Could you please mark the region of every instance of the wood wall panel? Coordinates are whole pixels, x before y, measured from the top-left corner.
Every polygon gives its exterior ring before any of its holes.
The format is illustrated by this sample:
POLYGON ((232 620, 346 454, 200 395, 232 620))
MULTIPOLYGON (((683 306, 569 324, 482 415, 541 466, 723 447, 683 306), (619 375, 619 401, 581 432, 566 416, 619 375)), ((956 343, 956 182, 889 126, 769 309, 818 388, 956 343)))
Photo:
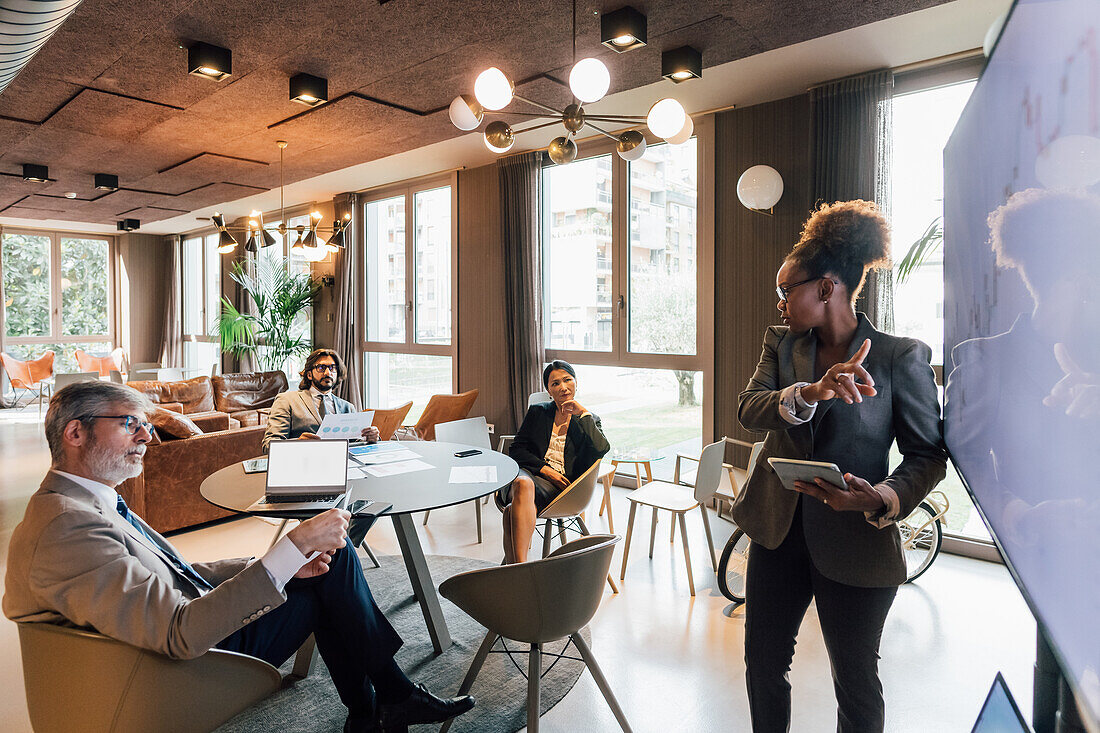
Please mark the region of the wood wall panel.
MULTIPOLYGON (((799 96, 716 115, 715 298, 715 433, 752 441, 761 438, 742 429, 737 419, 737 399, 757 365, 765 327, 780 323, 776 303, 774 276, 783 259, 797 240, 803 223, 811 208, 811 123, 808 95, 799 96), (771 217, 751 211, 740 204, 735 190, 740 173, 756 164, 768 164, 781 173, 785 190, 771 217)), ((746 455, 735 458, 743 463, 746 455)))
POLYGON ((164 316, 168 298, 173 291, 169 278, 171 251, 168 237, 147 234, 129 233, 118 237, 119 259, 119 325, 118 342, 126 351, 130 362, 146 362, 159 361, 163 343, 164 316))
POLYGON ((496 435, 514 433, 515 429, 508 405, 508 350, 504 309, 504 291, 505 277, 500 229, 498 169, 494 164, 459 172, 458 307, 457 329, 459 390, 479 389, 480 393, 471 415, 483 415, 496 426, 496 435))

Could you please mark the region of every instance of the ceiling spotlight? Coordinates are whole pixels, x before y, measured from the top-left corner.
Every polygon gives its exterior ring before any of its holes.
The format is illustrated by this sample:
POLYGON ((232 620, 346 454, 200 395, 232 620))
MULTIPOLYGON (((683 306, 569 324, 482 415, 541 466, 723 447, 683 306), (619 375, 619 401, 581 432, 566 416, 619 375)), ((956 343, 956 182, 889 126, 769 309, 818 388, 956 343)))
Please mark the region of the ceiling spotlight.
POLYGON ((506 106, 511 102, 514 91, 514 85, 504 74, 501 70, 495 67, 491 67, 479 74, 475 82, 474 92, 477 101, 486 109, 496 111, 506 106))
POLYGON ((328 83, 327 79, 300 72, 289 79, 290 100, 310 107, 314 107, 328 101, 328 83))
POLYGON ((113 191, 117 191, 119 187, 119 180, 117 175, 97 173, 94 176, 94 188, 98 190, 113 191))
POLYGON ((215 212, 212 218, 212 220, 219 234, 219 243, 217 249, 218 253, 225 254, 233 251, 236 247, 238 243, 233 236, 227 229, 225 225, 224 218, 220 213, 215 212))
POLYGON ((606 66, 600 60, 593 58, 585 58, 575 64, 572 69, 569 76, 569 86, 575 97, 584 103, 593 103, 602 98, 608 91, 610 84, 610 75, 606 66))
POLYGON ((685 123, 686 113, 681 105, 676 99, 666 98, 658 101, 649 110, 646 122, 651 132, 658 137, 666 139, 671 138, 681 131, 685 123))
POLYGON ((491 123, 486 127, 484 134, 484 141, 488 149, 496 154, 504 153, 511 149, 515 141, 515 137, 512 129, 507 123, 498 120, 491 123))
POLYGON ((116 221, 116 227, 118 231, 125 231, 127 232, 134 231, 140 228, 140 220, 136 219, 124 219, 116 221))
POLYGON ((220 82, 232 74, 232 55, 230 50, 202 42, 197 42, 188 48, 188 73, 220 82))
POLYGON ((458 95, 451 103, 449 109, 450 119, 456 128, 465 131, 476 129, 480 124, 484 115, 484 110, 481 104, 471 95, 458 95))
POLYGON ((632 7, 627 6, 615 11, 604 14, 601 18, 601 44, 619 53, 646 45, 647 39, 647 25, 646 16, 632 7))
POLYGON ((548 146, 547 151, 548 155, 553 162, 558 165, 567 164, 575 160, 578 151, 575 143, 567 136, 561 136, 552 140, 548 146))
POLYGON ((65 192, 64 194, 65 198, 72 199, 76 199, 77 197, 77 193, 75 192, 65 192))
POLYGON ((616 146, 617 153, 623 160, 630 161, 638 160, 644 155, 647 145, 646 141, 643 135, 637 131, 631 130, 621 134, 618 139, 616 146))
POLYGON ((701 52, 690 46, 683 46, 678 48, 663 52, 661 56, 661 70, 662 76, 676 83, 680 83, 693 78, 700 78, 702 74, 702 61, 701 52))
POLYGON ((23 180, 33 182, 47 182, 49 178, 48 166, 36 164, 26 163, 22 165, 22 176, 23 180))

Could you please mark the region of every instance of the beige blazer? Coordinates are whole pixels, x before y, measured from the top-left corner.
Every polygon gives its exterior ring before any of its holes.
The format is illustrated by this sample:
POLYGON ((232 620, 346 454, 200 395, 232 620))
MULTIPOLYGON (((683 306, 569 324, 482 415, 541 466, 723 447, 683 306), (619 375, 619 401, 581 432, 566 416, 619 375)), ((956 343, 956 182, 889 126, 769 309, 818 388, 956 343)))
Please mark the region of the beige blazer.
MULTIPOLYGON (((310 391, 306 389, 292 392, 283 392, 276 396, 268 415, 265 434, 262 443, 262 451, 266 454, 271 440, 296 439, 304 433, 317 431, 322 420, 318 412, 316 403, 310 391)), ((332 394, 334 399, 337 414, 347 414, 356 411, 352 404, 332 394)))
MULTIPOLYGON (((22 522, 14 529, 9 549, 3 610, 8 619, 19 622, 45 622, 91 628, 107 636, 176 658, 196 658, 237 630, 284 602, 287 596, 277 590, 261 563, 239 558, 192 565, 215 588, 203 595, 154 546, 118 514, 116 507, 106 506, 90 491, 50 471, 29 503, 22 522)), ((147 525, 143 525, 156 544, 170 548, 169 543, 147 525)))

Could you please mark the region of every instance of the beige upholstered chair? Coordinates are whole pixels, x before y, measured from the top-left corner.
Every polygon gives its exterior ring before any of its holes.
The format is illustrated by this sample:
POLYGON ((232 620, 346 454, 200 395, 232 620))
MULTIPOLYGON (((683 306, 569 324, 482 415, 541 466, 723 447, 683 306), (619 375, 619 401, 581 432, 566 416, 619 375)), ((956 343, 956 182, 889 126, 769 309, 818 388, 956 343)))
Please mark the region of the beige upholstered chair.
POLYGON ((379 439, 384 441, 393 439, 395 433, 401 426, 405 418, 413 405, 412 400, 402 405, 391 409, 367 408, 363 411, 373 411, 372 426, 378 428, 380 435, 379 439))
POLYGON ((153 733, 159 731, 209 731, 276 691, 282 682, 277 669, 262 660, 233 652, 212 650, 194 660, 175 660, 89 631, 42 623, 19 623, 18 628, 22 654, 27 703, 32 726, 37 733, 56 733, 108 731, 153 733))
POLYGON ((687 512, 698 508, 702 514, 708 549, 713 568, 718 572, 707 510, 705 504, 712 499, 719 484, 724 470, 723 461, 726 442, 722 439, 705 447, 700 455, 694 488, 661 481, 652 481, 628 495, 630 510, 620 578, 624 580, 636 511, 639 505, 652 507, 652 517, 649 555, 652 559, 657 524, 658 510, 671 512, 673 520, 673 534, 677 521, 680 528, 691 596, 695 595, 685 517, 687 512))
MULTIPOLYGON (((588 645, 579 632, 591 619, 601 602, 603 578, 607 577, 617 535, 589 535, 568 543, 546 558, 526 563, 506 565, 462 573, 447 579, 439 586, 439 592, 489 630, 460 687, 458 695, 469 693, 484 662, 498 639, 502 637, 530 645, 528 674, 527 731, 537 733, 539 727, 540 678, 543 644, 568 637, 577 649, 624 732, 631 729, 588 645)), ((449 730, 450 722, 441 727, 441 733, 449 730)))
POLYGON ((459 420, 467 417, 480 392, 477 388, 458 394, 439 394, 431 396, 427 405, 413 429, 416 437, 421 440, 435 440, 435 427, 437 423, 459 420))

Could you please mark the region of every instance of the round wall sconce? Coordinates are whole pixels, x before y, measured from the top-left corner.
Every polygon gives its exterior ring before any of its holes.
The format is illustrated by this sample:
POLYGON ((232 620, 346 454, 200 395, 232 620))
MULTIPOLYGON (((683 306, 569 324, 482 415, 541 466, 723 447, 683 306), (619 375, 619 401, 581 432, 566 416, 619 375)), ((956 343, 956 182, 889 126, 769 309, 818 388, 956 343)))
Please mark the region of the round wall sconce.
POLYGON ((768 165, 757 165, 749 168, 742 173, 737 184, 737 194, 740 201, 746 208, 759 213, 771 214, 774 206, 781 198, 783 191, 783 180, 778 171, 768 165))

